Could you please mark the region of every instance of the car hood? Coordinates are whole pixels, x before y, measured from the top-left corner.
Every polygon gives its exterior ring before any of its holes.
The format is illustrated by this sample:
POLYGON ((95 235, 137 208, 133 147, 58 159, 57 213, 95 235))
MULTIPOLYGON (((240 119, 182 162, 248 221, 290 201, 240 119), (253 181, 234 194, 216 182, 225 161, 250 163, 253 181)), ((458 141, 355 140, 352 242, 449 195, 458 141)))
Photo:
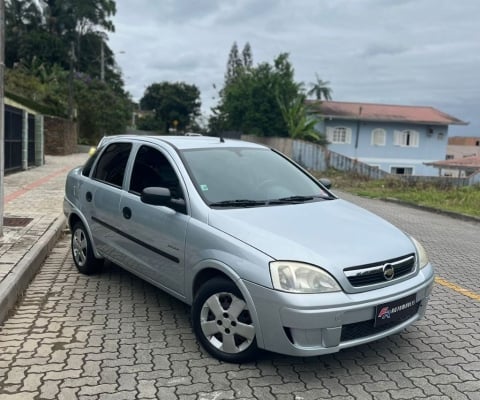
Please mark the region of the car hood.
POLYGON ((288 260, 305 262, 320 266, 333 272, 349 266, 362 265, 398 257, 415 252, 414 246, 408 237, 400 230, 381 218, 361 208, 340 199, 310 203, 224 210, 212 210, 209 216, 210 225, 238 239, 277 260, 288 260))

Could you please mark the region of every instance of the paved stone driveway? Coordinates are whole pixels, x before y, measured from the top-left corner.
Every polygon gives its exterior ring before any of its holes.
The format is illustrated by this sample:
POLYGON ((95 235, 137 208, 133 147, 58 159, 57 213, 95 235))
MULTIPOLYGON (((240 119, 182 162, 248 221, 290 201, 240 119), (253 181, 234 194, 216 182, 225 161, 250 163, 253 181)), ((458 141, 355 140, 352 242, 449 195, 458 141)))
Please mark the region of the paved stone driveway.
POLYGON ((188 307, 112 264, 106 264, 102 274, 86 277, 77 273, 70 258, 68 235, 60 241, 25 295, 22 302, 0 330, 0 399, 196 399, 322 399, 480 399, 480 224, 462 221, 388 203, 350 197, 356 202, 380 214, 414 235, 424 243, 444 283, 435 287, 426 319, 418 322, 403 333, 372 344, 362 346, 331 355, 312 358, 295 358, 266 353, 257 362, 240 365, 222 363, 206 355, 199 347, 191 331, 188 307))

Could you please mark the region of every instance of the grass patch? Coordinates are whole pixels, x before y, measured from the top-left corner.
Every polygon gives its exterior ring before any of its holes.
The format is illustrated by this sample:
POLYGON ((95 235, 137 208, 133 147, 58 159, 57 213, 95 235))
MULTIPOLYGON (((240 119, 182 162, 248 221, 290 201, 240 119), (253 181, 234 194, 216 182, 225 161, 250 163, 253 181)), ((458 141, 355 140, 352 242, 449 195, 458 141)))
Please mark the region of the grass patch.
POLYGON ((417 205, 425 206, 444 211, 449 211, 471 216, 480 217, 480 185, 465 187, 455 187, 449 186, 437 187, 435 184, 422 182, 410 183, 399 178, 392 178, 380 180, 371 180, 357 174, 338 171, 336 170, 329 170, 322 173, 313 174, 318 177, 328 177, 332 182, 332 190, 338 189, 358 195, 366 197, 383 199, 390 198, 396 199, 417 205))

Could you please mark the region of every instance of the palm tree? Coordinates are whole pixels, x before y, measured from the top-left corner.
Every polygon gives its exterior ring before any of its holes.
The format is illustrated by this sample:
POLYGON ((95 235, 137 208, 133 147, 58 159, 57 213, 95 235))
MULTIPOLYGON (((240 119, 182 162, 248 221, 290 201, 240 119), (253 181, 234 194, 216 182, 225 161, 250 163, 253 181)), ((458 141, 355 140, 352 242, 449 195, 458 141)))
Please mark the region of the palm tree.
POLYGON ((314 95, 315 96, 317 100, 322 100, 322 98, 325 100, 332 100, 332 90, 328 85, 331 83, 328 81, 323 81, 323 80, 319 78, 318 74, 315 74, 316 78, 316 83, 310 83, 311 87, 307 94, 310 96, 314 95))
POLYGON ((305 106, 305 96, 302 93, 289 102, 284 101, 277 95, 277 101, 281 111, 284 120, 288 130, 289 136, 293 139, 299 139, 314 142, 322 145, 327 143, 327 142, 324 136, 315 131, 315 126, 318 121, 314 118, 308 116, 305 106))

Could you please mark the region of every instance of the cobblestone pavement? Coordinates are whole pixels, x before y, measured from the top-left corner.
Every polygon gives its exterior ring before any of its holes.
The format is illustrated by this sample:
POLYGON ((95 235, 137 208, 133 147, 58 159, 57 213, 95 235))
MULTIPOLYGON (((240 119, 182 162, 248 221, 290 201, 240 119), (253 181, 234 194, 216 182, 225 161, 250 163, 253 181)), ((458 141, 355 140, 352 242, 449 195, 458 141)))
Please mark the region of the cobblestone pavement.
POLYGON ((0 330, 0 399, 186 399, 259 399, 300 400, 330 398, 339 399, 480 399, 480 225, 393 204, 343 195, 355 202, 385 217, 415 236, 424 243, 441 279, 434 289, 426 318, 402 333, 380 341, 326 356, 310 358, 294 358, 268 353, 262 354, 257 362, 239 365, 222 363, 210 357, 200 349, 191 330, 188 307, 109 262, 100 274, 88 277, 77 274, 69 252, 69 235, 60 240, 20 303, 0 330))
POLYGON ((67 172, 75 166, 83 164, 87 158, 87 154, 77 153, 67 157, 53 156, 47 156, 45 165, 5 176, 4 181, 5 187, 4 200, 4 216, 8 218, 19 219, 27 218, 31 221, 25 226, 4 226, 4 235, 0 240, 0 282, 5 278, 52 225, 62 212, 63 197, 65 180, 67 172))
POLYGON ((46 257, 53 247, 65 228, 66 222, 62 209, 64 187, 67 171, 76 166, 83 164, 87 158, 87 154, 78 153, 67 156, 45 156, 45 165, 7 175, 4 180, 4 196, 1 200, 4 204, 3 235, 0 235, 0 323, 4 321, 8 314, 41 266, 46 257))

